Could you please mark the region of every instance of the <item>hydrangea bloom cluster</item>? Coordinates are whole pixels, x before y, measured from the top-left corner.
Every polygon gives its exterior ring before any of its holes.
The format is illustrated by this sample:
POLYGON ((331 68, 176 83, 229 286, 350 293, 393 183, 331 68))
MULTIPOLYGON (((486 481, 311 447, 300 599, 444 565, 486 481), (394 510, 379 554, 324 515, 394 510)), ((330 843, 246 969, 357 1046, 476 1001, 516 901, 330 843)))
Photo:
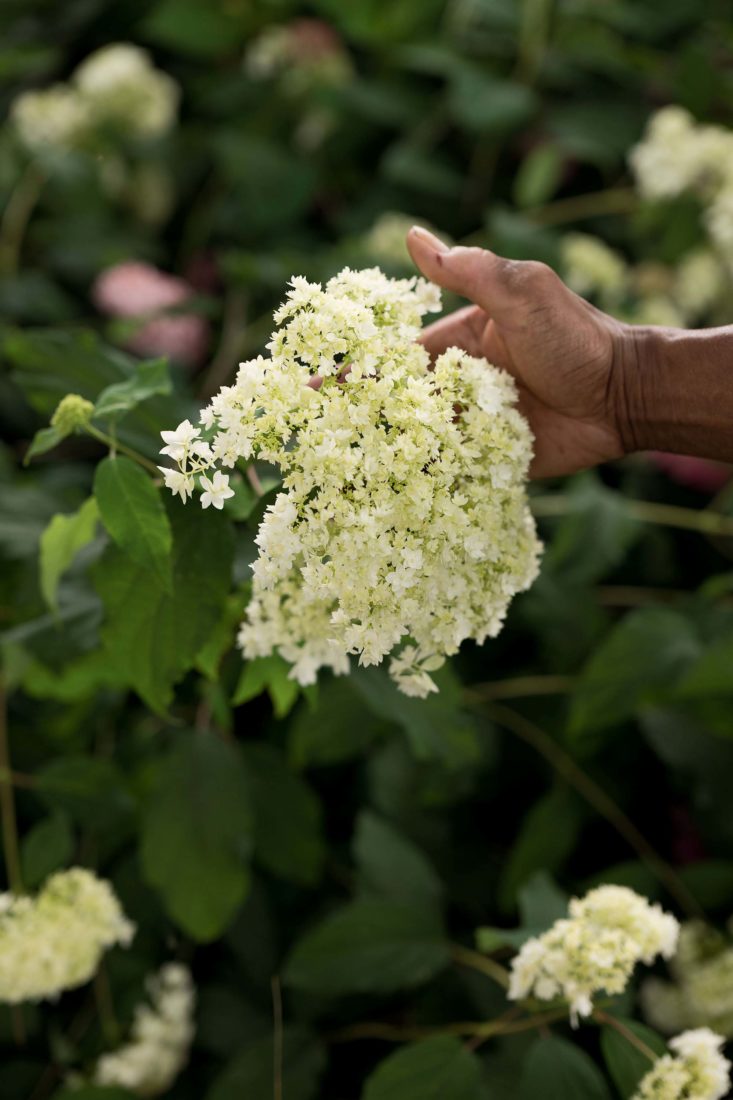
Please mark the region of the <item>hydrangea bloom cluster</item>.
POLYGON ((84 147, 97 131, 111 128, 129 137, 143 139, 157 138, 166 132, 175 121, 180 93, 179 86, 170 76, 154 67, 147 52, 132 44, 120 43, 103 47, 86 58, 75 70, 68 84, 58 84, 50 88, 21 94, 13 103, 11 113, 17 133, 27 148, 34 154, 84 147))
POLYGON ((559 920, 541 936, 527 941, 512 962, 509 998, 516 1000, 532 995, 541 1000, 565 999, 569 1004, 572 1023, 576 1026, 579 1016, 591 1015, 593 994, 603 991, 611 995, 620 994, 625 988, 637 963, 651 964, 659 954, 668 959, 673 955, 677 944, 679 926, 675 918, 626 887, 607 885, 592 890, 583 899, 571 898, 568 917, 559 920))
POLYGON ((170 1088, 186 1062, 194 1033, 195 993, 189 970, 181 964, 169 963, 149 979, 147 985, 150 1002, 141 1004, 136 1008, 131 1029, 130 1041, 115 1051, 101 1056, 96 1064, 92 1077, 93 1083, 100 1086, 115 1086, 127 1089, 143 1097, 158 1096, 170 1088))
POLYGON ((63 991, 84 984, 95 974, 104 950, 116 944, 130 945, 135 927, 125 918, 118 901, 109 884, 85 869, 74 868, 52 875, 36 898, 8 893, 0 895, 0 1002, 11 1004, 55 998, 63 991))
POLYGON ((629 160, 641 194, 648 199, 672 198, 686 192, 696 194, 705 206, 705 222, 711 237, 729 264, 733 264, 733 132, 719 126, 698 124, 690 113, 678 106, 668 106, 657 112, 650 121, 643 141, 632 150, 629 160))
POLYGON ((731 1064, 720 1051, 724 1040, 706 1027, 685 1032, 670 1041, 669 1045, 673 1053, 662 1056, 642 1079, 631 1100, 720 1100, 729 1093, 731 1064))
POLYGON ((528 426, 515 407, 515 384, 507 374, 452 347, 430 368, 428 352, 416 342, 424 313, 439 309, 439 291, 422 280, 390 280, 377 269, 356 272, 346 269, 323 286, 298 278, 275 317, 278 326, 268 346, 271 356, 241 364, 234 384, 223 388, 201 415, 201 429, 186 422, 164 435, 164 451, 178 466, 162 470, 167 486, 186 500, 200 478, 203 505, 221 506, 231 490, 220 469, 255 457, 277 465, 283 473, 283 490, 266 512, 256 538, 260 556, 253 566, 253 594, 238 638, 247 658, 278 653, 292 665, 291 676, 303 685, 313 682, 320 667, 346 674, 352 653, 365 665, 378 663, 403 641, 404 650, 392 660, 391 674, 403 692, 421 697, 436 689, 429 674, 468 637, 480 642, 498 633, 513 594, 528 587, 536 575, 539 546, 524 487, 533 442, 528 426))
POLYGON ((562 243, 562 260, 565 279, 568 284, 576 293, 586 297, 601 294, 606 299, 619 300, 626 291, 628 278, 627 265, 623 258, 600 239, 584 233, 570 233, 565 236, 562 243))
POLYGON ((669 1034, 687 1027, 707 1026, 724 1036, 733 1037, 733 947, 727 937, 700 921, 690 921, 682 926, 678 951, 670 966, 674 982, 668 982, 655 978, 649 979, 642 988, 642 1002, 647 1019, 658 1029, 669 1034))

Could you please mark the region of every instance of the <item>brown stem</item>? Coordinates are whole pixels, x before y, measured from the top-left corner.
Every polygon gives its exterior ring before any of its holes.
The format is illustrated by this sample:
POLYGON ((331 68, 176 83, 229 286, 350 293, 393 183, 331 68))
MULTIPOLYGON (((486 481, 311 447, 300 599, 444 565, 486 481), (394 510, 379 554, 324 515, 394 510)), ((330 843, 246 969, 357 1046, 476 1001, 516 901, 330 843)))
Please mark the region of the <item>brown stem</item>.
POLYGON ((22 246, 28 224, 39 197, 45 181, 45 176, 37 164, 30 163, 20 178, 10 196, 0 221, 0 276, 13 276, 18 268, 22 246))
POLYGON ((657 1054, 645 1043, 619 1020, 610 1014, 600 1009, 594 1009, 593 1014, 593 1018, 598 1022, 612 1028, 625 1038, 628 1042, 653 1063, 657 1061, 657 1054))
POLYGON ((484 710, 497 723, 518 736, 540 753, 563 778, 574 787, 599 814, 609 822, 637 854, 642 861, 663 884, 685 912, 692 917, 700 917, 704 915, 698 903, 676 872, 651 845, 626 814, 596 781, 591 778, 558 744, 550 735, 519 713, 502 704, 485 704, 484 710))
POLYGON ((503 988, 507 989, 509 985, 509 973, 501 964, 488 956, 458 944, 453 944, 450 949, 453 960, 457 963, 478 971, 489 977, 503 988))
POLYGON ((12 773, 10 758, 7 718, 7 699, 3 677, 0 672, 0 820, 2 832, 2 843, 8 883, 12 892, 16 894, 24 893, 15 808, 13 785, 9 777, 12 773))
POLYGON ((466 692, 466 696, 469 700, 482 701, 493 701, 497 699, 564 694, 572 690, 576 681, 575 677, 559 675, 532 675, 470 685, 466 692))

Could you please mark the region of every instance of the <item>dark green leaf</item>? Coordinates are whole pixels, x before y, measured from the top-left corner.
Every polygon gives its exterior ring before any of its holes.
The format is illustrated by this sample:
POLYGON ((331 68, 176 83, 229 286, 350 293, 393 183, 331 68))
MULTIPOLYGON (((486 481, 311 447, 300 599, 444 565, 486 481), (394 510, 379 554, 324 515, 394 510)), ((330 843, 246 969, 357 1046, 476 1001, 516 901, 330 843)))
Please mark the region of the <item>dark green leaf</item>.
POLYGON ((285 972, 286 982, 300 989, 331 996, 361 992, 390 992, 420 985, 444 968, 450 959, 449 947, 439 922, 431 911, 389 901, 364 900, 354 902, 338 910, 309 932, 297 943, 288 960, 285 972))
POLYGON ((358 818, 353 844, 354 855, 359 871, 360 890, 365 896, 373 895, 435 908, 441 903, 442 885, 435 870, 425 855, 415 844, 386 821, 370 811, 363 811, 358 818))
POLYGON ((438 1036, 408 1044, 385 1058, 367 1080, 362 1096, 364 1100, 481 1100, 481 1062, 458 1039, 448 1036, 438 1036))
MULTIPOLYGON (((249 1044, 246 1049, 229 1064, 206 1093, 206 1100, 271 1100, 275 1093, 274 1076, 275 1054, 275 1039, 269 1035, 249 1044)), ((309 1032, 299 1027, 287 1027, 282 1034, 282 1096, 288 1100, 312 1100, 316 1097, 326 1060, 323 1048, 309 1032)))
POLYGON ((21 846, 21 854, 23 881, 26 889, 34 890, 51 874, 69 863, 72 857, 74 848, 74 838, 69 819, 65 813, 58 812, 37 822, 23 838, 21 846))
POLYGON ((651 1059, 633 1045, 630 1040, 610 1026, 603 1027, 601 1034, 601 1046, 607 1069, 623 1100, 628 1100, 634 1093, 641 1079, 652 1067, 654 1058, 666 1053, 666 1044, 656 1033, 649 1028, 633 1020, 620 1019, 620 1023, 642 1043, 648 1047, 653 1055, 651 1059))
POLYGON ((684 699, 709 698, 713 696, 733 696, 733 636, 726 635, 715 642, 703 653, 687 672, 678 687, 677 694, 684 699))
POLYGON ((534 872, 544 869, 551 873, 557 872, 574 849, 583 820, 582 807, 575 795, 566 787, 558 786, 536 802, 527 814, 502 870, 499 887, 499 905, 502 910, 511 911, 517 900, 518 891, 534 872))
POLYGON ((386 725, 383 720, 364 712, 363 706, 349 678, 337 678, 320 684, 318 704, 314 707, 301 707, 295 714, 289 728, 289 753, 296 767, 334 764, 360 754, 373 742, 386 725))
POLYGON ((56 757, 35 775, 35 789, 46 804, 53 810, 68 813, 74 820, 87 827, 106 828, 132 813, 133 803, 125 779, 115 764, 111 760, 81 755, 67 755, 56 757))
POLYGON ((141 842, 142 867, 146 878, 160 893, 170 915, 187 934, 200 941, 216 939, 229 925, 245 897, 249 883, 248 859, 252 844, 252 820, 248 780, 239 751, 212 733, 181 735, 182 742, 156 769, 154 786, 148 798, 143 818, 141 842))
POLYGON ((520 1085, 520 1100, 607 1100, 611 1100, 610 1091, 603 1077, 589 1055, 570 1042, 557 1036, 537 1039, 527 1057, 520 1085))
POLYGON ((169 592, 171 585, 171 561, 172 539, 171 526, 157 487, 139 465, 124 456, 107 457, 100 462, 95 471, 94 492, 103 524, 115 542, 133 562, 152 571, 161 585, 169 592))

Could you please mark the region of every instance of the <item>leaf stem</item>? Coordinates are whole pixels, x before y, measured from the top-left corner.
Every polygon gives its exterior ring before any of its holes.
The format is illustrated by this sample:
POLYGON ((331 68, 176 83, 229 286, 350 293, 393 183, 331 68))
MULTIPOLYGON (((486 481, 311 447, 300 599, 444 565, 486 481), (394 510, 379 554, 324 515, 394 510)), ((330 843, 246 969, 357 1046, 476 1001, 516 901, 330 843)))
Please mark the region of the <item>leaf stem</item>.
POLYGON ((576 677, 561 675, 529 675, 471 685, 465 692, 466 698, 472 701, 492 701, 500 699, 542 695, 564 694, 571 691, 576 681, 576 677))
POLYGON ((601 1009, 596 1008, 593 1012, 593 1018, 598 1022, 614 1029, 636 1049, 653 1063, 657 1061, 657 1056, 654 1051, 619 1020, 612 1015, 601 1009))
POLYGON ((281 986, 279 976, 274 975, 271 980, 271 985, 273 1008, 273 1100, 283 1100, 283 1022, 281 986))
MULTIPOLYGON (((623 505, 630 516, 642 522, 698 532, 707 535, 721 535, 733 537, 733 517, 710 509, 698 510, 672 505, 648 501, 641 501, 625 499, 623 505)), ((559 517, 570 513, 575 510, 574 501, 562 494, 548 494, 531 498, 530 503, 531 510, 536 517, 559 517)))
POLYGON ((105 1039, 110 1045, 114 1045, 119 1041, 120 1029, 115 1010, 108 975, 103 962, 94 977, 93 986, 94 999, 105 1039))
POLYGON ((10 196, 0 221, 0 275, 8 277, 14 275, 18 269, 21 250, 28 224, 45 182, 45 175, 35 162, 31 162, 20 177, 10 196))
POLYGON ((85 430, 93 437, 106 446, 112 451, 119 451, 135 461, 157 477, 160 477, 160 472, 157 466, 150 460, 138 452, 115 439, 106 433, 89 424, 85 426, 85 430))
POLYGON ((507 989, 509 985, 509 974, 505 967, 488 956, 459 944, 451 944, 451 954, 454 961, 459 964, 481 972, 500 985, 503 989, 507 989))
POLYGON ((574 787, 597 812, 611 824, 689 916, 700 917, 704 915, 698 903, 677 873, 647 840, 621 808, 594 779, 585 772, 570 755, 563 750, 551 736, 519 712, 500 704, 489 703, 484 705, 484 711, 499 724, 525 741, 547 760, 556 771, 574 787))
POLYGON ((24 893, 19 847, 13 785, 10 777, 11 773, 7 715, 7 699, 4 681, 0 672, 0 818, 2 833, 2 845, 9 887, 14 894, 24 893))
POLYGON ((517 1020, 509 1019, 509 1013, 490 1021, 472 1021, 430 1026, 412 1026, 394 1025, 377 1021, 358 1024, 332 1032, 327 1038, 332 1042, 341 1042, 365 1039, 378 1039, 390 1042, 402 1042, 440 1035, 449 1035, 483 1040, 501 1035, 515 1034, 543 1027, 568 1018, 567 1005, 517 1020))
POLYGON ((632 187, 617 187, 596 192, 560 199, 526 212, 526 216, 540 226, 552 226, 607 215, 619 215, 633 212, 638 205, 638 197, 632 187))

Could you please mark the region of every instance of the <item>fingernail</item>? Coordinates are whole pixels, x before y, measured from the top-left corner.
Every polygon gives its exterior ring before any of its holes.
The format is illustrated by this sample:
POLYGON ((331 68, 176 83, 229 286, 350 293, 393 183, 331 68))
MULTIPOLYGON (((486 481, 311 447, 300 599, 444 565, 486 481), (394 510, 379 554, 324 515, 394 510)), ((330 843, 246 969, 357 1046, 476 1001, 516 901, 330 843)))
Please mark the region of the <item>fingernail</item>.
POLYGON ((448 245, 435 235, 421 226, 415 225, 411 227, 410 233, 418 238, 437 252, 443 254, 451 250, 448 245))

